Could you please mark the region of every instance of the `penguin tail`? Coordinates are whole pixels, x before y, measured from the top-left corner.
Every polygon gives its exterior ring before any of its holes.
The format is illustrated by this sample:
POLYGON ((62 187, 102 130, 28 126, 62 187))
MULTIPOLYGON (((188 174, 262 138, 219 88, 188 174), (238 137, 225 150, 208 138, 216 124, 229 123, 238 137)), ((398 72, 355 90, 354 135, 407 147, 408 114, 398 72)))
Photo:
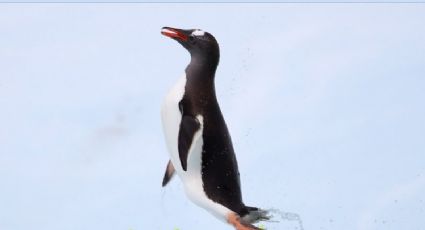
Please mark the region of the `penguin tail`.
POLYGON ((246 210, 244 215, 241 215, 241 221, 245 223, 250 224, 256 223, 262 221, 267 221, 271 219, 272 217, 272 216, 269 211, 270 210, 264 210, 259 208, 246 206, 246 210))

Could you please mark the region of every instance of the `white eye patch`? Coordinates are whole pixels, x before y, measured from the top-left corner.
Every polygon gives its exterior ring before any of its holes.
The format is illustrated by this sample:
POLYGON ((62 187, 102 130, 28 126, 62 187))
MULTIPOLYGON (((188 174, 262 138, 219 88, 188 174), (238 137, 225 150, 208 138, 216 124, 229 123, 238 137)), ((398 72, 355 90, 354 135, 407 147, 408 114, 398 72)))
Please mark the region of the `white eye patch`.
POLYGON ((203 31, 198 29, 198 30, 193 31, 191 35, 196 36, 202 36, 206 33, 203 31))

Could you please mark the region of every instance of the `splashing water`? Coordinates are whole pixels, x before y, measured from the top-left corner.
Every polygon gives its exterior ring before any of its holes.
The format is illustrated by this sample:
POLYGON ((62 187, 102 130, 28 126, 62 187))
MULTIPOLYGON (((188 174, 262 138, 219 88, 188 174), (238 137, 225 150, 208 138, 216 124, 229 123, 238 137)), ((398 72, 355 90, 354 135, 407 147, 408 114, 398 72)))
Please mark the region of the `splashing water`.
MULTIPOLYGON (((295 213, 282 211, 277 209, 269 209, 266 211, 268 211, 271 217, 271 219, 265 222, 270 223, 266 225, 262 224, 258 226, 262 229, 268 230, 277 229, 281 230, 282 229, 281 222, 282 220, 282 223, 288 221, 293 221, 297 222, 295 227, 294 225, 292 229, 296 230, 304 230, 303 223, 301 218, 299 214, 295 213)), ((292 228, 284 228, 286 229, 290 229, 292 228)))

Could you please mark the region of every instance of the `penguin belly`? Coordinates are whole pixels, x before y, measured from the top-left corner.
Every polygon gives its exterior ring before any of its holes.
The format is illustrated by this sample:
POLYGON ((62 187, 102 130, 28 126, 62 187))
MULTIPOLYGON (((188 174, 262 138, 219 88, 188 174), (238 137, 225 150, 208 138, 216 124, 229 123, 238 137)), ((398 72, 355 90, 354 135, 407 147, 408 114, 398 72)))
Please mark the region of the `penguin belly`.
POLYGON ((225 222, 227 221, 227 215, 233 211, 224 206, 209 199, 204 190, 204 183, 209 183, 206 181, 202 181, 202 165, 203 143, 203 118, 201 114, 196 116, 202 127, 195 133, 189 150, 187 164, 187 171, 183 170, 180 159, 178 149, 178 137, 182 115, 179 109, 179 103, 184 96, 186 79, 185 75, 177 81, 177 82, 168 93, 162 105, 161 112, 162 123, 166 141, 172 164, 173 164, 177 174, 183 183, 186 195, 192 202, 208 211, 219 219, 225 222))
POLYGON ((182 115, 179 109, 179 103, 182 99, 184 95, 185 89, 186 77, 184 74, 169 91, 166 96, 162 104, 161 111, 161 117, 166 144, 168 151, 170 155, 170 159, 179 177, 182 178, 183 170, 180 162, 178 150, 178 136, 180 125, 182 119, 182 115))

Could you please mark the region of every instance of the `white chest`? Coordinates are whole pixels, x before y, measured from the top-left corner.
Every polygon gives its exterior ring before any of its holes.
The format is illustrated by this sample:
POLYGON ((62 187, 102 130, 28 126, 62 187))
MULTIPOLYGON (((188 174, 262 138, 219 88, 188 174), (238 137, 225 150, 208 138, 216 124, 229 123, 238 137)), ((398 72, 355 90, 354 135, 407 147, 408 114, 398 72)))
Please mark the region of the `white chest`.
POLYGON ((183 182, 186 194, 191 201, 205 209, 221 220, 225 221, 226 215, 231 211, 223 206, 208 199, 203 189, 202 172, 201 174, 203 140, 202 136, 203 128, 203 118, 201 115, 197 115, 196 117, 200 123, 200 129, 195 134, 190 148, 188 152, 187 167, 187 171, 184 171, 182 168, 178 150, 178 136, 182 115, 179 109, 179 103, 183 97, 185 92, 186 77, 184 74, 171 89, 166 96, 161 109, 161 116, 166 142, 170 156, 172 162, 178 175, 183 182))
POLYGON ((202 142, 203 121, 203 117, 200 115, 196 116, 201 125, 200 129, 194 135, 191 146, 188 152, 187 172, 182 170, 178 149, 178 137, 182 115, 179 107, 179 103, 184 96, 184 92, 186 80, 186 76, 182 76, 168 93, 163 103, 161 112, 163 128, 165 136, 167 147, 170 154, 171 160, 177 172, 181 179, 190 182, 196 177, 201 175, 201 157, 203 141, 202 142))
POLYGON ((185 90, 186 77, 184 74, 169 91, 166 96, 163 102, 161 109, 161 116, 164 134, 167 147, 170 154, 171 160, 176 170, 179 175, 181 174, 182 170, 181 164, 176 164, 181 161, 179 160, 178 147, 178 136, 180 124, 182 116, 179 107, 179 103, 183 97, 185 90))

